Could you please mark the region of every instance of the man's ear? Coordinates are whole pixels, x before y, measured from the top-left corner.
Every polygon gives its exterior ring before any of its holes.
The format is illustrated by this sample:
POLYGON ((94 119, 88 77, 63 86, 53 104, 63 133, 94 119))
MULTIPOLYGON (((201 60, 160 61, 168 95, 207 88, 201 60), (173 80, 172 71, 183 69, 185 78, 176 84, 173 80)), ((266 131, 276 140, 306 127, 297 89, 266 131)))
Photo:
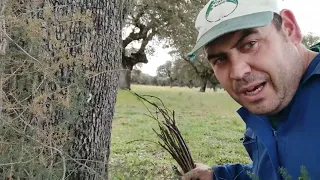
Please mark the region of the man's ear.
POLYGON ((298 44, 302 41, 302 34, 300 28, 292 11, 291 11, 287 9, 283 9, 280 13, 280 15, 282 18, 282 27, 283 31, 287 37, 289 39, 295 44, 297 45, 298 44))

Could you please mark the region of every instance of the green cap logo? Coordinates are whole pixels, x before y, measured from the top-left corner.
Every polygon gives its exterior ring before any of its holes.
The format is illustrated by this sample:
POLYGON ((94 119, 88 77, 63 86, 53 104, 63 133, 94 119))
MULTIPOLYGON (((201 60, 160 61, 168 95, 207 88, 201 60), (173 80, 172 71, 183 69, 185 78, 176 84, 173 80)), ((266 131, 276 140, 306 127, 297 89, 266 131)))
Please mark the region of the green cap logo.
POLYGON ((230 14, 234 12, 238 5, 238 0, 212 0, 209 4, 209 5, 206 11, 205 17, 208 22, 216 22, 220 20, 225 17, 229 16, 230 14))

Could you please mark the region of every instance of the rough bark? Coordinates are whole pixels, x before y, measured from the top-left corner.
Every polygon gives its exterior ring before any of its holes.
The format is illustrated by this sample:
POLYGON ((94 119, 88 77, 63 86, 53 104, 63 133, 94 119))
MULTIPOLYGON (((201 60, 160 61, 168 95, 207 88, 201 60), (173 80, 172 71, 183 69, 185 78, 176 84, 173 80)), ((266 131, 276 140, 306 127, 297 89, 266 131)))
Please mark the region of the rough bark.
MULTIPOLYGON (((6 56, 5 55, 6 53, 7 43, 8 45, 6 34, 6 26, 5 22, 4 13, 6 2, 8 0, 0 0, 0 37, 0 57, 6 56)), ((3 89, 2 85, 3 79, 2 81, 3 73, 3 62, 1 57, 0 67, 0 123, 2 118, 3 102, 3 93, 2 95, 3 89)))
POLYGON ((43 34, 45 53, 43 55, 47 61, 46 68, 50 69, 55 72, 46 74, 42 77, 48 79, 40 89, 47 94, 46 98, 43 103, 46 105, 43 113, 45 117, 37 117, 37 122, 42 122, 43 128, 50 127, 56 127, 57 124, 61 125, 65 124, 72 135, 70 140, 71 145, 67 147, 70 154, 76 161, 69 160, 68 168, 70 168, 68 177, 72 179, 108 179, 108 164, 110 149, 111 128, 117 92, 119 85, 119 71, 121 63, 122 51, 121 38, 124 3, 125 0, 89 0, 85 1, 79 0, 57 0, 55 1, 47 1, 42 5, 47 8, 37 14, 37 18, 43 19, 43 34), (48 78, 54 76, 53 82, 48 78))
POLYGON ((99 176, 107 180, 108 170, 108 161, 110 152, 111 130, 112 121, 114 114, 114 107, 116 100, 118 86, 119 72, 122 52, 121 41, 122 23, 121 25, 123 5, 121 1, 112 0, 110 1, 98 0, 100 1, 93 1, 91 7, 87 7, 85 8, 93 10, 93 28, 90 33, 85 33, 91 37, 91 54, 93 62, 90 64, 88 69, 95 73, 99 74, 87 80, 85 90, 87 95, 92 96, 91 100, 87 100, 87 104, 83 113, 83 117, 76 123, 75 134, 76 137, 72 149, 78 151, 77 157, 80 159, 87 159, 81 162, 97 172, 93 173, 88 170, 90 169, 81 170, 85 166, 80 166, 74 174, 75 179, 100 179, 99 176), (94 11, 98 8, 97 12, 94 11))
POLYGON ((5 34, 6 32, 6 28, 4 14, 3 14, 5 9, 5 5, 7 0, 0 0, 0 29, 1 27, 0 32, 0 55, 2 56, 6 54, 7 43, 7 39, 5 34))

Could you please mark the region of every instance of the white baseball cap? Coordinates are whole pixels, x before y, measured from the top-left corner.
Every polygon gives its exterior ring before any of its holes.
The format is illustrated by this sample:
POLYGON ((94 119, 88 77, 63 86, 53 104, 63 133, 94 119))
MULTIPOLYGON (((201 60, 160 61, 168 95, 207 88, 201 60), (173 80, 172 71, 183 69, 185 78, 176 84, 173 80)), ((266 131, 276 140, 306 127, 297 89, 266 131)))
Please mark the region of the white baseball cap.
POLYGON ((188 53, 188 57, 192 60, 195 56, 195 53, 201 48, 218 37, 228 33, 243 29, 259 27, 265 26, 271 23, 274 13, 280 13, 280 8, 278 0, 210 0, 203 8, 198 15, 195 23, 195 27, 198 31, 197 41, 193 49, 188 53))

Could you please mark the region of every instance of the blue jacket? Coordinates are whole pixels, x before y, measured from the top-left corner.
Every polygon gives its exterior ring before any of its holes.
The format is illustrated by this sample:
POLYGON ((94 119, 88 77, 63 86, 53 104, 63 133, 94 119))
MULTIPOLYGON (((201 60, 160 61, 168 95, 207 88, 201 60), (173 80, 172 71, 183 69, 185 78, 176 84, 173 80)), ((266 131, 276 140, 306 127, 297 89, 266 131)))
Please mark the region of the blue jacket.
MULTIPOLYGON (((267 117, 254 115, 242 107, 237 112, 244 121, 246 125, 246 130, 244 134, 243 143, 252 161, 252 164, 229 164, 218 166, 214 166, 214 180, 226 179, 229 180, 247 180, 251 179, 247 172, 253 174, 261 180, 280 180, 282 177, 279 168, 284 168, 287 173, 292 177, 292 180, 298 180, 301 174, 300 170, 303 165, 306 169, 310 179, 316 180, 320 180, 320 103, 320 53, 312 61, 302 79, 295 95, 292 101, 279 116, 281 120, 277 126, 277 130, 273 129, 271 124, 267 117)), ((313 46, 312 50, 319 52, 319 46, 313 46)))

